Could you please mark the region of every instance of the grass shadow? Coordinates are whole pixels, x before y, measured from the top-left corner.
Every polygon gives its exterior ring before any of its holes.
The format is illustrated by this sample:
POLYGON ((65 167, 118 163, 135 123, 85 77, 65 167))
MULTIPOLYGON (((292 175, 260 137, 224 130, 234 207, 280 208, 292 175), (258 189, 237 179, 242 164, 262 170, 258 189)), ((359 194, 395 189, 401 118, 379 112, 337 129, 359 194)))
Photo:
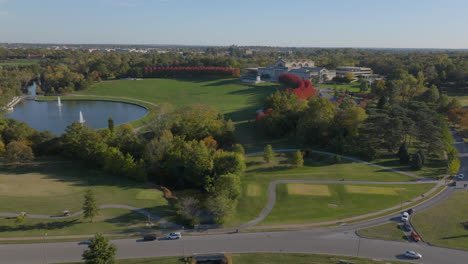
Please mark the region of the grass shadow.
POLYGON ((43 223, 32 224, 32 225, 23 224, 15 226, 0 226, 0 233, 3 232, 27 231, 42 229, 45 230, 45 229, 50 230, 57 230, 67 228, 79 223, 81 222, 77 219, 73 219, 75 220, 67 220, 51 222, 43 223))

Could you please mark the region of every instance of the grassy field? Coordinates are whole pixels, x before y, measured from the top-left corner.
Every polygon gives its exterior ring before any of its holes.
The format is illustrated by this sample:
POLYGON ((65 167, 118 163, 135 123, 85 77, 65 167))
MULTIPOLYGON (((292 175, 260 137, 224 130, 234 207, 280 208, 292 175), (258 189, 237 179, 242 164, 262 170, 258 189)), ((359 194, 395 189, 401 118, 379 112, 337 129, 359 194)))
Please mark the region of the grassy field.
POLYGON ((277 184, 277 198, 276 203, 273 209, 260 225, 302 224, 342 219, 355 216, 362 215, 392 207, 418 196, 430 189, 434 184, 402 185, 365 185, 331 184, 300 184, 311 192, 305 193, 291 193, 288 188, 290 184, 277 184), (314 189, 309 187, 320 187, 328 190, 315 195, 314 189))
POLYGON ((145 230, 146 217, 138 213, 123 209, 102 209, 99 216, 95 218, 93 223, 81 217, 75 217, 59 220, 48 220, 28 218, 21 224, 16 224, 14 218, 0 217, 0 236, 4 238, 9 237, 41 237, 46 233, 50 236, 81 235, 88 234, 91 236, 98 232, 110 234, 137 232, 145 230))
MULTIPOLYGON (((284 253, 246 253, 244 254, 230 254, 234 264, 286 264, 284 263, 293 264, 335 264, 342 260, 343 260, 359 264, 393 264, 408 263, 406 262, 390 261, 378 260, 345 256, 330 255, 310 254, 284 253)), ((117 260, 116 264, 177 264, 184 263, 181 259, 181 257, 160 257, 158 258, 149 258, 133 259, 117 260)), ((71 262, 66 264, 72 264, 71 262)))
POLYGON ((468 210, 466 210, 466 206, 468 198, 468 192, 457 192, 443 202, 425 211, 416 214, 413 218, 412 222, 415 228, 420 234, 424 240, 424 241, 434 245, 447 247, 458 248, 468 250, 468 230, 463 227, 462 223, 468 221, 468 210))
POLYGON ((37 160, 26 165, 16 166, 10 166, 4 165, 0 166, 0 208, 0 212, 26 212, 30 214, 42 214, 59 215, 65 210, 72 212, 81 210, 83 195, 86 189, 93 189, 98 205, 111 204, 124 204, 146 209, 158 215, 170 217, 174 213, 172 208, 164 197, 162 192, 152 187, 110 175, 98 170, 85 168, 81 163, 77 162, 56 160, 47 160, 37 160))
POLYGON ((278 147, 287 146, 292 147, 290 143, 287 139, 277 140, 272 140, 256 134, 252 121, 255 117, 255 111, 262 107, 263 102, 267 96, 275 91, 280 86, 272 83, 264 83, 253 85, 248 85, 241 83, 240 79, 182 79, 178 80, 172 79, 145 79, 141 80, 116 80, 100 82, 89 89, 78 93, 81 95, 92 95, 124 97, 144 100, 153 103, 169 103, 175 107, 179 107, 194 104, 205 104, 213 106, 222 112, 226 118, 231 119, 236 123, 236 137, 243 144, 247 151, 257 151, 262 149, 264 145, 269 143, 278 147))
MULTIPOLYGON (((372 161, 373 163, 411 173, 428 178, 439 179, 445 175, 447 170, 446 171, 447 164, 445 160, 434 158, 428 158, 425 165, 420 170, 416 170, 411 168, 411 164, 401 164, 399 160, 395 156, 394 154, 382 154, 380 158, 372 161)), ((415 150, 410 150, 411 154, 417 151, 415 150)))
POLYGON ((275 180, 287 179, 310 180, 339 180, 341 179, 359 181, 381 181, 385 182, 404 181, 411 181, 415 179, 401 174, 382 170, 376 167, 365 165, 360 163, 350 162, 344 160, 339 164, 335 164, 332 157, 317 155, 312 159, 306 159, 303 167, 297 168, 289 166, 289 157, 290 153, 276 153, 273 161, 268 164, 264 162, 261 156, 250 156, 245 159, 248 165, 245 175, 242 178, 242 189, 243 193, 238 203, 237 214, 226 224, 230 226, 241 224, 257 217, 266 204, 268 198, 267 191, 269 183, 275 180))
POLYGON ((368 238, 372 238, 386 240, 403 241, 407 242, 407 238, 405 234, 399 227, 398 223, 393 222, 385 224, 371 227, 359 230, 358 233, 363 236, 368 238))
POLYGON ((359 92, 360 88, 359 86, 361 85, 357 81, 352 83, 346 84, 318 84, 315 86, 322 88, 331 88, 335 90, 343 92, 347 91, 352 92, 359 92))

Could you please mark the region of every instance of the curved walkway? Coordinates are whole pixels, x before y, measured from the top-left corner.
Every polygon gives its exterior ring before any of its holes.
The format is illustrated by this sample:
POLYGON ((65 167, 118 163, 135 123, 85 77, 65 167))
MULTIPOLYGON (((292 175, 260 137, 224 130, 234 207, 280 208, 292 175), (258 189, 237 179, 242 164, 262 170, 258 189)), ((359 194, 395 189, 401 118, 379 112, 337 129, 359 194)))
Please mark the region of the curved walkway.
POLYGON ((268 202, 258 217, 240 226, 241 229, 252 227, 265 219, 272 210, 276 202, 276 188, 277 184, 286 183, 309 183, 326 184, 330 183, 341 184, 379 184, 383 185, 396 184, 406 185, 411 184, 416 184, 435 183, 436 185, 424 194, 414 199, 393 207, 384 209, 379 211, 348 218, 310 224, 288 225, 262 226, 258 228, 282 228, 308 226, 316 226, 331 225, 344 222, 348 222, 366 218, 379 215, 383 213, 398 209, 407 205, 423 199, 431 194, 444 184, 443 182, 439 181, 429 181, 431 180, 408 182, 384 182, 362 181, 328 181, 306 180, 278 180, 270 183, 268 190, 268 202))
MULTIPOLYGON (((107 205, 103 205, 99 207, 101 209, 114 208, 131 210, 132 211, 139 213, 148 217, 152 220, 156 221, 159 225, 164 227, 178 229, 182 227, 169 221, 165 219, 151 213, 146 210, 128 205, 110 204, 107 205)), ((55 216, 48 215, 32 214, 27 214, 26 216, 27 218, 44 219, 63 219, 78 216, 84 213, 82 210, 77 212, 73 213, 68 216, 61 216, 63 215, 55 216)), ((7 217, 17 217, 19 213, 0 213, 0 216, 7 217)))

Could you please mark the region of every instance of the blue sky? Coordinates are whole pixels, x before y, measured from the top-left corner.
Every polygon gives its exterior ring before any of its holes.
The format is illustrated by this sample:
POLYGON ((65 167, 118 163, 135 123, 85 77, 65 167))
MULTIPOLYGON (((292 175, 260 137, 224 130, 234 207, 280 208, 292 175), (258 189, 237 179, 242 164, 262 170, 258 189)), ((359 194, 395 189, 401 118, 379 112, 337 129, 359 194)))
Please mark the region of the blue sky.
POLYGON ((375 47, 398 48, 468 48, 468 0, 287 0, 115 0, 0 0, 0 42, 57 43, 114 43, 139 44, 242 45, 324 47, 375 47))

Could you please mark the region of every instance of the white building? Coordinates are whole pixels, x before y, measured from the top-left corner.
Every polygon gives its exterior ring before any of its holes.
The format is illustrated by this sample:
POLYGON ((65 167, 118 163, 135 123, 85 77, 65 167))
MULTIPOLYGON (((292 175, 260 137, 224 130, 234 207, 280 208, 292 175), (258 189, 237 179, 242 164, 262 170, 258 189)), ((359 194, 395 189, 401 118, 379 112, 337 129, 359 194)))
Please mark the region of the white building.
POLYGON ((279 76, 284 73, 288 73, 293 74, 301 78, 309 80, 317 79, 319 83, 333 79, 336 75, 336 71, 331 71, 323 67, 315 67, 314 61, 310 60, 286 60, 280 59, 276 62, 266 67, 259 67, 257 71, 262 80, 269 81, 278 81, 279 76))
POLYGON ((358 67, 344 66, 340 66, 336 68, 336 75, 339 76, 344 76, 344 74, 349 72, 354 74, 355 77, 364 77, 368 76, 372 74, 372 70, 371 68, 363 67, 358 67))

